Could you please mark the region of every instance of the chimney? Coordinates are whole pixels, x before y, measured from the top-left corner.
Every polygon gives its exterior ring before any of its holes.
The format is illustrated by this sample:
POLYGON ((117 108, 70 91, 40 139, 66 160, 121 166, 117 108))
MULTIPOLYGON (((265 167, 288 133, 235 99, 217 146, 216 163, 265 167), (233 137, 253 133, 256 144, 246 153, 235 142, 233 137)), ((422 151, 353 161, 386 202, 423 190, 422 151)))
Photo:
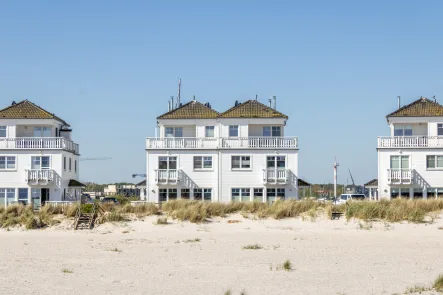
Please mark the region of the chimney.
POLYGON ((174 108, 174 98, 175 97, 171 96, 171 110, 175 109, 174 108))
POLYGON ((401 97, 399 96, 397 96, 398 100, 398 109, 400 109, 401 105, 401 97))
POLYGON ((272 99, 269 99, 269 107, 272 108, 272 99))
POLYGON ((172 102, 168 101, 168 111, 171 111, 171 103, 172 102))
POLYGON ((273 96, 274 104, 274 108, 276 111, 276 96, 273 96))

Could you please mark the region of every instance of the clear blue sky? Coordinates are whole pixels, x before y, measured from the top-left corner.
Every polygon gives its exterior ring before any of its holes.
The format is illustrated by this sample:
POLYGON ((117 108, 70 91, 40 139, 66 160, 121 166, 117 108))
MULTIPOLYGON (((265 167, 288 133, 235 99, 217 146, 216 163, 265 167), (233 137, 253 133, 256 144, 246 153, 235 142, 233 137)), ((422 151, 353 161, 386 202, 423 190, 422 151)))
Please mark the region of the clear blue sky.
POLYGON ((268 97, 276 94, 278 109, 290 116, 285 134, 299 136, 300 148, 299 175, 312 183, 332 182, 332 165, 335 155, 340 163, 339 182, 347 183, 347 167, 351 170, 357 183, 363 183, 377 176, 376 137, 389 134, 385 116, 396 108, 396 96, 401 94, 404 104, 422 96, 430 97, 435 94, 439 102, 443 102, 443 17, 443 0, 410 1, 403 0, 377 1, 176 1, 0 1, 0 101, 2 106, 26 98, 57 114, 71 124, 75 141, 80 143, 82 157, 113 157, 111 161, 86 161, 81 163, 81 180, 101 182, 132 181, 131 173, 145 173, 145 137, 154 135, 155 117, 167 110, 167 99, 176 93, 178 76, 183 78, 183 97, 186 102, 195 95, 198 100, 209 101, 216 110, 225 110, 237 100, 243 101, 259 95, 259 100, 266 102, 268 97))

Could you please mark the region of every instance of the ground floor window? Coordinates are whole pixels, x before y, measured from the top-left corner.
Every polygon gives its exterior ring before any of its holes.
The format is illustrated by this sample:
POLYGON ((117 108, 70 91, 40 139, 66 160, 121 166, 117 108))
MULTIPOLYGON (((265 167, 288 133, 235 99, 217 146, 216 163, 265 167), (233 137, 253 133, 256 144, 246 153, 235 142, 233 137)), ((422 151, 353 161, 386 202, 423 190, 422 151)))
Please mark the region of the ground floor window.
POLYGON ((194 200, 195 200, 202 201, 200 200, 208 201, 212 201, 212 189, 208 188, 202 189, 204 188, 197 188, 199 189, 194 189, 194 200))
POLYGON ((231 200, 234 202, 240 202, 238 201, 245 202, 250 201, 250 189, 248 188, 232 188, 231 191, 231 200))
POLYGON ((203 189, 203 193, 204 201, 212 201, 212 189, 203 189))
POLYGON ((5 204, 8 205, 14 202, 15 202, 15 189, 13 188, 0 188, 0 206, 5 206, 5 204))
POLYGON ((254 188, 254 190, 253 201, 258 202, 263 202, 263 188, 254 188))
POLYGON ((176 200, 177 198, 177 189, 175 188, 161 188, 163 189, 159 189, 159 202, 166 202, 170 200, 176 200))
POLYGON ((409 199, 410 197, 410 193, 409 188, 391 188, 391 199, 400 198, 409 199))
POLYGON ((190 199, 190 189, 181 189, 181 199, 190 199))
POLYGON ((268 203, 272 203, 279 200, 284 200, 285 198, 285 189, 283 188, 268 188, 267 191, 267 201, 268 203))
POLYGON ((414 188, 413 194, 413 198, 416 199, 422 199, 423 197, 423 189, 421 188, 414 188))
POLYGON ((427 197, 428 199, 443 198, 443 188, 429 188, 427 191, 427 197))
POLYGON ((19 203, 26 205, 28 204, 28 188, 19 188, 18 191, 18 197, 19 203))

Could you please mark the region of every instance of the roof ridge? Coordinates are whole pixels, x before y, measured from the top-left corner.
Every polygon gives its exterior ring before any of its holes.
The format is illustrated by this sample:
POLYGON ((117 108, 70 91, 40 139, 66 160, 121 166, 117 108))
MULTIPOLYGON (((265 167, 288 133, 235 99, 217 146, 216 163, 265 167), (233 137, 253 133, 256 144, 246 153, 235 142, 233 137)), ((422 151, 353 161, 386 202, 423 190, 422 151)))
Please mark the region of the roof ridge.
MULTIPOLYGON (((388 118, 405 110, 419 103, 429 103, 437 107, 442 108, 442 112, 443 110, 443 106, 437 102, 435 101, 433 101, 425 97, 421 96, 419 99, 415 100, 408 104, 401 107, 387 115, 386 118, 388 118)), ((439 116, 437 115, 423 115, 426 116, 439 116)), ((405 116, 409 116, 411 115, 407 115, 405 116)))
MULTIPOLYGON (((12 104, 2 109, 0 109, 0 113, 10 110, 10 109, 19 107, 22 105, 27 104, 35 108, 44 113, 53 119, 57 120, 68 126, 70 125, 65 121, 59 117, 36 104, 32 102, 27 99, 26 99, 14 104, 12 104)), ((19 112, 23 111, 19 109, 19 112)), ((48 118, 42 118, 45 119, 50 119, 48 118)), ((25 118, 27 118, 26 115, 25 118)), ((28 118, 31 119, 33 118, 28 118)))

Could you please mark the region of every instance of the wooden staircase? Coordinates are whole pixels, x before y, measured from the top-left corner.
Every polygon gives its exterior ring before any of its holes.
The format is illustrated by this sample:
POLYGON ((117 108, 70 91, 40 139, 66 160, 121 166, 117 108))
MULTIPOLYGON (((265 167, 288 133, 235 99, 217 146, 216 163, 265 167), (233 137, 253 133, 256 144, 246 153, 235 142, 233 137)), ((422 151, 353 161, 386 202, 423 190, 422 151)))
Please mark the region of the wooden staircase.
POLYGON ((94 226, 95 219, 97 214, 97 205, 99 208, 99 205, 94 203, 95 204, 91 204, 92 206, 92 210, 85 210, 81 203, 79 207, 77 210, 76 215, 74 221, 74 230, 81 229, 92 229, 94 226), (88 212, 83 212, 85 211, 90 211, 88 212))

